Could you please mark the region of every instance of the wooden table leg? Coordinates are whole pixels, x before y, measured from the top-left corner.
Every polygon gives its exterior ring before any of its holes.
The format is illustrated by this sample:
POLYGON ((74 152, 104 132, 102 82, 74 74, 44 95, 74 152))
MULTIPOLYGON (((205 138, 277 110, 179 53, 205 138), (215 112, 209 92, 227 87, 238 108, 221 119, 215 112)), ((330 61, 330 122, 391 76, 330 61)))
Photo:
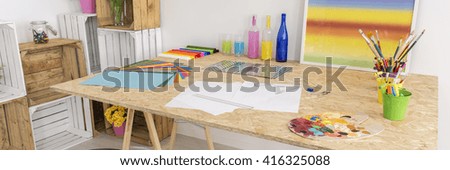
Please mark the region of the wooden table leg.
POLYGON ((134 119, 135 110, 131 109, 128 109, 127 116, 126 124, 123 142, 122 150, 129 150, 130 146, 132 132, 132 128, 134 119))
POLYGON ((170 141, 169 144, 169 150, 173 150, 174 148, 175 143, 176 139, 177 131, 177 122, 174 120, 172 128, 170 141))
POLYGON ((149 133, 149 136, 152 143, 154 149, 157 150, 161 150, 161 147, 158 135, 157 134, 156 128, 154 122, 153 115, 149 113, 144 113, 144 115, 148 129, 149 133))
POLYGON ((206 126, 204 128, 205 132, 205 136, 209 151, 210 150, 214 150, 214 146, 210 131, 210 128, 206 126))

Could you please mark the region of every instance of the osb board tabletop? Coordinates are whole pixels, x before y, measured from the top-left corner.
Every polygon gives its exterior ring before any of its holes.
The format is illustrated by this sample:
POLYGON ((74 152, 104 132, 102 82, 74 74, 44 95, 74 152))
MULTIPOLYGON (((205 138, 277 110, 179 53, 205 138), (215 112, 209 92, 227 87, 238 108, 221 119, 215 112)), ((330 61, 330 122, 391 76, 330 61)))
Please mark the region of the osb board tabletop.
MULTIPOLYGON (((362 150, 398 150, 437 149, 438 123, 438 77, 419 75, 410 75, 404 86, 413 93, 407 114, 407 118, 403 121, 395 122, 384 119, 382 107, 377 101, 376 81, 373 77, 373 73, 353 70, 346 70, 338 77, 347 90, 340 90, 334 83, 330 94, 326 95, 308 93, 303 89, 299 113, 289 113, 238 109, 233 112, 215 116, 202 111, 188 109, 166 108, 165 105, 180 93, 174 86, 166 87, 167 91, 159 93, 157 90, 141 92, 137 89, 130 89, 126 93, 123 88, 113 92, 102 91, 102 87, 81 85, 79 84, 93 75, 53 86, 57 91, 88 98, 99 101, 123 106, 137 110, 193 122, 199 124, 257 137, 311 149, 362 150), (287 124, 291 119, 299 117, 304 114, 320 113, 323 112, 339 112, 362 113, 368 114, 372 119, 384 125, 385 130, 378 135, 368 138, 354 140, 324 141, 306 139, 296 135, 288 129, 287 124)), ((279 63, 272 62, 272 65, 278 65, 289 66, 293 68, 293 72, 288 73, 284 76, 284 80, 269 80, 274 83, 280 83, 293 84, 295 78, 307 79, 303 75, 305 69, 313 66, 298 64, 297 62, 279 63)), ((202 70, 214 63, 224 60, 242 61, 254 63, 263 63, 259 60, 252 60, 242 57, 225 56, 218 54, 212 56, 208 56, 194 61, 195 65, 202 70)), ((321 69, 323 74, 310 73, 308 80, 310 85, 321 85, 325 87, 326 67, 315 67, 321 69)), ((181 80, 178 86, 187 87, 195 81, 202 81, 202 71, 194 73, 195 80, 181 80)), ((235 82, 243 82, 244 80, 241 76, 234 74, 225 74, 223 81, 230 78, 235 82)), ((249 77, 261 81, 268 79, 249 77)), ((217 77, 215 73, 210 73, 210 77, 217 77)))

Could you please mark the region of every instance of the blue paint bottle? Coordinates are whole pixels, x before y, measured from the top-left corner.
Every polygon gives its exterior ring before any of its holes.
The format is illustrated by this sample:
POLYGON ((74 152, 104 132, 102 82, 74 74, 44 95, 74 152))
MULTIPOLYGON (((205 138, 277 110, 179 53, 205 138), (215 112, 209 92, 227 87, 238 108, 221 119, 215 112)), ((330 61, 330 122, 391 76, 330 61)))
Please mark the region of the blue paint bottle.
POLYGON ((282 20, 280 28, 278 33, 277 40, 276 59, 277 62, 285 62, 287 61, 288 53, 288 34, 286 24, 286 15, 284 12, 282 15, 282 20))

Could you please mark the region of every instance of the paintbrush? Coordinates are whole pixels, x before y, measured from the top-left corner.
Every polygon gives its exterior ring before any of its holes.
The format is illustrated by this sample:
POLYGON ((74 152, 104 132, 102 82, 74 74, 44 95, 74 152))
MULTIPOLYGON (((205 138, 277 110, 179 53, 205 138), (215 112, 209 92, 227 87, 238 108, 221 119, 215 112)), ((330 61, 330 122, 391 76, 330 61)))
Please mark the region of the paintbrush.
POLYGON ((381 58, 385 58, 384 57, 382 54, 381 50, 377 44, 376 42, 378 41, 376 40, 374 35, 370 32, 369 31, 368 37, 369 35, 370 39, 379 55, 381 58))
POLYGON ((399 50, 400 53, 397 53, 396 57, 395 58, 397 59, 405 52, 407 48, 413 40, 415 38, 414 31, 412 31, 407 38, 404 43, 399 50))
POLYGON ((425 33, 425 29, 424 29, 421 34, 417 37, 410 47, 408 47, 407 51, 401 56, 400 61, 404 59, 405 57, 415 45, 418 41, 419 39, 420 41, 420 39, 423 35, 425 33))
POLYGON ((378 45, 380 49, 381 52, 382 50, 380 40, 378 30, 375 30, 376 33, 376 37, 378 45))
POLYGON ((402 39, 400 39, 397 47, 395 52, 393 56, 394 62, 396 58, 395 58, 397 54, 402 43, 402 39))
POLYGON ((362 36, 365 40, 367 44, 371 50, 375 55, 377 58, 378 59, 380 59, 381 58, 379 54, 377 52, 371 41, 362 30, 363 29, 359 29, 359 31, 362 36))

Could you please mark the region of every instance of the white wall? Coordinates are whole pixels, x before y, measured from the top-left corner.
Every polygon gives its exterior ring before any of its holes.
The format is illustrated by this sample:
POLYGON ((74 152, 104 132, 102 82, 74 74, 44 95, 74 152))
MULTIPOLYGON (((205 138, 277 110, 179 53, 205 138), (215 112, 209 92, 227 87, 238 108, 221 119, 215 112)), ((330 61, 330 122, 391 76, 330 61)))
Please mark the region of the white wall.
MULTIPOLYGON (((264 16, 268 14, 274 17, 274 29, 277 33, 280 21, 279 16, 282 12, 287 13, 288 19, 287 21, 290 40, 289 50, 289 60, 298 60, 300 55, 301 37, 304 1, 296 0, 180 0, 162 0, 162 20, 163 42, 165 50, 176 48, 191 44, 219 47, 219 35, 223 33, 241 34, 248 29, 250 22, 250 16, 257 13, 259 21, 258 23, 262 29, 263 24, 262 20, 264 16)), ((428 30, 420 42, 413 51, 411 72, 415 73, 439 76, 439 149, 450 149, 450 105, 448 104, 450 93, 450 69, 449 54, 446 50, 450 48, 448 41, 450 38, 449 29, 450 31, 450 13, 446 11, 450 5, 450 1, 444 0, 421 0, 419 6, 419 11, 416 28, 428 30)), ((230 142, 236 147, 240 145, 247 149, 264 148, 285 148, 285 146, 280 144, 275 145, 266 141, 258 139, 230 133, 219 130, 214 130, 213 137, 220 143, 226 143, 230 142), (245 145, 249 140, 255 145, 245 145), (223 136, 231 136, 233 137, 227 138, 223 136)), ((201 129, 188 124, 182 124, 180 127, 180 133, 197 137, 202 137, 201 129)))
MULTIPOLYGON (((78 0, 0 0, 0 19, 3 20, 14 21, 16 25, 18 36, 19 42, 27 42, 32 41, 32 34, 30 30, 28 30, 31 21, 41 20, 45 20, 56 29, 60 29, 57 22, 57 15, 65 13, 76 12, 80 12, 81 8, 78 0)), ((50 34, 50 38, 55 37, 50 34)))
POLYGON ((289 42, 289 58, 294 59, 299 58, 300 50, 294 47, 299 46, 301 32, 297 29, 301 28, 302 21, 298 19, 299 15, 303 17, 303 1, 295 0, 285 0, 281 1, 277 0, 162 0, 162 17, 163 47, 166 49, 181 47, 191 44, 219 47, 219 42, 220 34, 243 34, 247 32, 250 26, 252 15, 258 15, 258 28, 264 28, 266 15, 272 15, 272 28, 275 34, 278 33, 282 12, 287 13, 287 24, 290 41, 289 42))
POLYGON ((413 51, 412 58, 412 64, 411 71, 415 73, 434 75, 439 76, 439 127, 438 136, 439 140, 438 143, 439 149, 450 149, 450 107, 449 103, 450 99, 450 68, 449 66, 450 62, 448 50, 450 48, 450 44, 448 40, 450 40, 450 21, 444 18, 449 18, 450 14, 448 11, 448 7, 450 7, 450 1, 446 0, 435 0, 431 1, 427 0, 420 0, 419 13, 417 25, 417 29, 426 29, 426 33, 421 41, 413 51))

